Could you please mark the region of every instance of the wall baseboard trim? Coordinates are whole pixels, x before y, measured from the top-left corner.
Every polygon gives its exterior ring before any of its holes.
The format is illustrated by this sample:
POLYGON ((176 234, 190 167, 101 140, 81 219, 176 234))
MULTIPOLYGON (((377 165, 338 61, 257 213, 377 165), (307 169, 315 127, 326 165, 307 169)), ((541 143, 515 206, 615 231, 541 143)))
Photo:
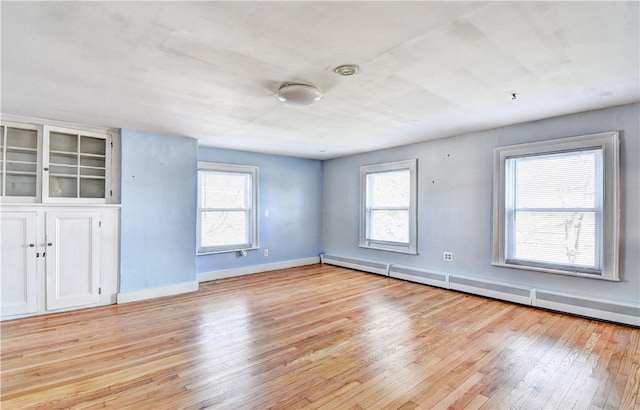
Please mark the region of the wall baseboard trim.
POLYGON ((157 288, 144 289, 135 291, 125 292, 118 292, 116 299, 118 304, 140 301, 161 297, 170 296, 197 291, 199 288, 198 282, 184 282, 186 283, 175 284, 157 288))
POLYGON ((198 274, 197 277, 198 282, 205 282, 214 280, 246 275, 270 271, 298 267, 320 263, 320 259, 319 255, 314 257, 304 258, 284 261, 258 265, 214 271, 198 274))
MULTIPOLYGON (((402 265, 387 264, 389 275, 394 278, 472 294, 565 313, 640 327, 640 305, 583 296, 561 292, 537 289, 533 287, 495 281, 479 277, 466 276, 402 265)), ((381 273, 383 263, 377 262, 375 267, 371 261, 334 255, 322 255, 322 262, 327 264, 344 267, 371 273, 381 273)))

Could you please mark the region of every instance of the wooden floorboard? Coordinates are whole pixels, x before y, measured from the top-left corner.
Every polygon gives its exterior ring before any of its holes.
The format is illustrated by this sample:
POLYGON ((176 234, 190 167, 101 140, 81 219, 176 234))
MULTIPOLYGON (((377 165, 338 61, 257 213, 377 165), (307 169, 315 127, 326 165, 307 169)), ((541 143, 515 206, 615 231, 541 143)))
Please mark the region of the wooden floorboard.
POLYGON ((549 409, 640 409, 640 329, 585 319, 326 265, 308 266, 203 283, 198 292, 153 300, 10 321, 1 324, 1 409, 55 408, 180 409, 482 409, 532 408, 549 409))

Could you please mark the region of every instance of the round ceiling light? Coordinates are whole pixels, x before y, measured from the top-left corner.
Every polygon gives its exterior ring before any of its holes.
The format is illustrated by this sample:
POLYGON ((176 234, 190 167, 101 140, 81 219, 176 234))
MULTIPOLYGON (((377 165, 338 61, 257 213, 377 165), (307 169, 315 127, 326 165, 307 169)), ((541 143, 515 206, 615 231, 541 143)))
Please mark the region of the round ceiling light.
POLYGON ((345 64, 347 65, 342 65, 335 68, 334 72, 342 76, 351 76, 356 75, 359 71, 359 66, 352 64, 345 64))
POLYGON ((309 84, 293 83, 288 83, 283 85, 278 89, 277 96, 279 100, 288 104, 301 106, 313 104, 321 99, 322 95, 321 91, 317 88, 309 84))

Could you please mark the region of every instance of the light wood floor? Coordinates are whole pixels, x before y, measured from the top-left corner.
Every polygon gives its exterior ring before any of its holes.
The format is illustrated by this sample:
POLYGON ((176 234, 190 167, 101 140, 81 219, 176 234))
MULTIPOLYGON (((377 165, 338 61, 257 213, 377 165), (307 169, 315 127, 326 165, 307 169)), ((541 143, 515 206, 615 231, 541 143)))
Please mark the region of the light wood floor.
POLYGON ((201 284, 201 291, 186 295, 2 323, 2 409, 47 408, 187 409, 192 408, 243 409, 290 408, 357 409, 472 408, 502 409, 511 408, 579 409, 594 408, 640 408, 640 330, 535 309, 330 266, 314 265, 303 268, 284 270, 201 284))

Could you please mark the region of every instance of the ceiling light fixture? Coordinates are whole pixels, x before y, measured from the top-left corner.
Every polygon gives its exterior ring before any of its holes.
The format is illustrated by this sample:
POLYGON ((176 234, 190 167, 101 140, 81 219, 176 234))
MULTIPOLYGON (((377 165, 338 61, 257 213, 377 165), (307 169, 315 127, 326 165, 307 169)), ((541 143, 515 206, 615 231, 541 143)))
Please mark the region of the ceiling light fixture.
POLYGON ((313 104, 321 99, 322 95, 321 91, 316 87, 308 84, 296 83, 285 83, 277 90, 277 96, 279 100, 288 104, 301 106, 313 104))
POLYGON ((334 70, 334 72, 342 76, 351 76, 355 75, 359 73, 359 66, 354 64, 346 64, 336 67, 334 70))

